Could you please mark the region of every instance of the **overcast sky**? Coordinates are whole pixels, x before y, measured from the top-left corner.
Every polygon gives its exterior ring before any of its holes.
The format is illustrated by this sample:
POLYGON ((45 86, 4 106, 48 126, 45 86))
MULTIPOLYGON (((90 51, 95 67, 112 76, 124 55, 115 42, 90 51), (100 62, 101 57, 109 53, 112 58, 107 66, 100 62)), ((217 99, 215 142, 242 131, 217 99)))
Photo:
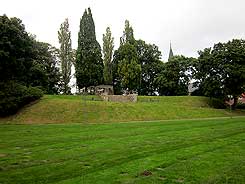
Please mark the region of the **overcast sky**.
POLYGON ((68 0, 0 0, 0 14, 6 14, 10 17, 14 16, 22 19, 27 31, 36 35, 39 41, 47 42, 59 48, 57 32, 64 19, 68 17, 72 34, 73 49, 77 47, 77 37, 79 29, 79 24, 85 8, 91 7, 92 12, 95 23, 97 39, 102 46, 102 35, 105 31, 107 26, 110 26, 113 35, 115 39, 116 49, 118 45, 120 37, 123 32, 125 19, 128 19, 133 27, 136 39, 142 39, 149 43, 157 45, 162 53, 163 61, 168 58, 170 39, 171 41, 174 54, 196 57, 197 51, 209 47, 218 42, 225 42, 234 38, 241 38, 245 39, 245 0, 68 0))

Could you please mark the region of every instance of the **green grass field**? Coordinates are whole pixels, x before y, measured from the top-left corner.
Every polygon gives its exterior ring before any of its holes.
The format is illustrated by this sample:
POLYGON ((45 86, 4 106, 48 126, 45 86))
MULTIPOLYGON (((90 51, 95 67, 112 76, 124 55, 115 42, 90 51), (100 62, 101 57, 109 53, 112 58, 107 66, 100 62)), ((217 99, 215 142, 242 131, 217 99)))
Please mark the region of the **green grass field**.
POLYGON ((13 116, 6 119, 0 119, 0 123, 28 124, 67 123, 100 123, 137 121, 156 120, 185 119, 201 118, 218 117, 242 115, 245 115, 245 112, 236 111, 232 113, 227 110, 210 108, 207 104, 209 99, 205 97, 182 96, 174 97, 146 97, 140 96, 137 103, 126 103, 106 102, 98 101, 98 97, 92 96, 88 96, 84 99, 86 97, 76 96, 61 96, 45 96, 42 100, 35 104, 20 111, 17 116, 13 116))
POLYGON ((228 183, 241 184, 245 183, 245 119, 243 111, 235 111, 231 113, 227 110, 221 110, 210 108, 207 104, 208 99, 204 97, 139 97, 139 103, 121 103, 103 102, 93 96, 82 97, 76 96, 45 96, 42 100, 21 110, 17 115, 0 119, 0 184, 7 184, 53 183, 62 184, 97 184, 123 183, 127 184, 176 183, 217 183, 221 184, 228 183))
POLYGON ((209 120, 185 120, 154 122, 115 123, 109 124, 91 124, 83 125, 79 124, 19 125, 0 125, 1 150, 0 157, 0 183, 5 184, 54 183, 65 184, 82 183, 86 184, 93 183, 141 183, 139 184, 159 183, 245 183, 245 118, 224 118, 209 120))

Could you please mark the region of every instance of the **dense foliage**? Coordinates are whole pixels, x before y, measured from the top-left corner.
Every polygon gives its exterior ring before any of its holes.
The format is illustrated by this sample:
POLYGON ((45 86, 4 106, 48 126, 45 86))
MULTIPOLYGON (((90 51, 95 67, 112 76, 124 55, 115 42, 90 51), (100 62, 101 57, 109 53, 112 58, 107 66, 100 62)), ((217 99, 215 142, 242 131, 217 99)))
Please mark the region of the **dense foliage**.
POLYGON ((71 93, 71 89, 69 85, 69 84, 71 77, 71 70, 73 59, 73 55, 71 37, 71 33, 69 29, 69 24, 68 19, 64 19, 66 20, 61 24, 60 29, 58 32, 58 37, 60 45, 59 56, 61 64, 61 76, 62 74, 61 81, 61 89, 60 91, 64 94, 69 94, 71 93))
POLYGON ((58 67, 59 63, 58 54, 58 49, 54 47, 47 43, 41 42, 36 42, 35 40, 34 45, 35 56, 33 60, 33 64, 30 70, 30 77, 28 83, 28 85, 34 86, 38 86, 41 90, 42 89, 45 94, 57 94, 60 90, 60 79, 61 75, 58 67))
POLYGON ((1 86, 0 95, 0 116, 4 116, 16 113, 21 107, 29 103, 42 97, 44 95, 43 94, 42 90, 36 87, 30 87, 32 86, 27 87, 18 83, 14 81, 9 81, 5 83, 1 83, 0 88, 1 86))
POLYGON ((233 96, 234 100, 233 109, 237 104, 238 98, 245 90, 245 40, 233 40, 226 43, 219 43, 214 45, 213 48, 207 48, 199 52, 198 59, 175 55, 173 53, 171 45, 169 55, 168 62, 161 61, 161 53, 156 45, 147 43, 143 39, 135 40, 133 26, 126 20, 119 47, 114 52, 114 39, 108 26, 106 32, 103 36, 103 60, 102 58, 101 47, 96 39, 95 26, 90 7, 84 12, 80 22, 80 29, 78 35, 78 46, 76 51, 72 50, 71 34, 69 27, 68 18, 63 22, 58 32, 58 37, 60 45, 60 50, 47 43, 36 41, 35 36, 27 33, 21 20, 17 18, 9 18, 5 15, 0 17, 0 87, 0 115, 6 115, 16 112, 20 107, 28 103, 41 97, 42 93, 49 94, 56 94, 60 93, 67 94, 71 94, 71 88, 69 84, 72 74, 72 64, 74 64, 76 81, 78 89, 86 89, 91 86, 95 86, 101 84, 106 84, 113 85, 115 94, 120 94, 124 92, 131 93, 135 92, 141 95, 159 95, 174 96, 190 94, 189 90, 194 82, 193 89, 199 88, 191 94, 208 96, 213 98, 211 106, 222 108, 224 107, 224 100, 233 96))
POLYGON ((104 79, 104 83, 106 84, 110 84, 110 86, 113 82, 112 71, 112 61, 114 45, 114 37, 113 39, 111 31, 109 27, 106 28, 106 32, 107 33, 103 34, 103 54, 104 72, 103 71, 104 79))
POLYGON ((79 89, 86 88, 90 86, 95 86, 102 83, 103 81, 103 63, 101 51, 101 47, 96 39, 95 28, 95 26, 90 8, 88 8, 88 12, 86 9, 80 21, 80 30, 78 34, 78 46, 76 56, 76 61, 75 66, 76 72, 77 86, 79 89))
POLYGON ((114 79, 116 90, 114 91, 122 92, 122 90, 130 92, 137 91, 137 90, 140 86, 140 81, 141 67, 139 63, 137 52, 136 43, 136 39, 135 41, 134 36, 133 29, 128 20, 126 20, 125 23, 125 27, 123 32, 123 36, 120 39, 120 44, 119 48, 115 51, 113 62, 114 67, 113 74, 115 79, 114 79))
POLYGON ((33 46, 34 43, 32 39, 25 30, 25 28, 20 19, 16 18, 9 18, 5 15, 0 17, 0 61, 0 82, 6 82, 10 80, 27 84, 29 79, 30 79, 29 72, 33 64, 33 59, 34 55, 33 46))
POLYGON ((182 56, 172 56, 169 61, 162 66, 162 69, 158 74, 154 81, 160 95, 174 96, 179 95, 187 95, 188 93, 188 87, 190 80, 191 82, 192 66, 194 61, 195 63, 195 58, 189 58, 182 56))
POLYGON ((155 78, 156 78, 158 73, 161 72, 163 63, 160 59, 161 57, 161 53, 156 45, 147 44, 145 41, 141 40, 136 40, 136 48, 137 52, 138 62, 140 64, 141 68, 140 85, 138 89, 138 93, 141 95, 155 95, 157 91, 157 87, 154 83, 155 78))
POLYGON ((198 62, 196 66, 197 71, 196 78, 198 79, 198 83, 201 93, 207 96, 216 98, 225 99, 230 95, 234 98, 233 108, 235 108, 237 104, 238 97, 245 91, 245 40, 233 40, 226 43, 221 43, 215 44, 213 48, 207 48, 202 51, 199 51, 199 55, 198 62))
POLYGON ((15 113, 18 109, 32 101, 40 98, 44 92, 50 94, 58 93, 59 71, 57 67, 56 49, 47 43, 37 42, 34 37, 26 32, 25 27, 20 19, 16 18, 9 18, 5 15, 0 16, 0 72, 0 115, 3 116, 15 113))
POLYGON ((122 90, 126 90, 130 92, 134 91, 141 95, 178 95, 188 95, 188 86, 190 81, 193 68, 194 58, 189 58, 182 56, 174 56, 171 47, 170 51, 171 58, 170 56, 169 62, 164 63, 160 60, 161 58, 161 53, 156 45, 148 44, 142 40, 135 40, 132 27, 126 19, 123 35, 120 40, 120 44, 119 48, 115 51, 113 61, 113 79, 115 91, 119 94, 122 90))

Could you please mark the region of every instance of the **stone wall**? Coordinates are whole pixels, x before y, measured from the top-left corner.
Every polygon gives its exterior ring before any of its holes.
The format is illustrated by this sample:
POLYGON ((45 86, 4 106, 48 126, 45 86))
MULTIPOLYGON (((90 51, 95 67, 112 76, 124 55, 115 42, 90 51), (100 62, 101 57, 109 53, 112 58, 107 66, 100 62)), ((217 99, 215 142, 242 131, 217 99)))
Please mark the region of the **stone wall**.
POLYGON ((135 94, 131 94, 127 95, 123 96, 125 95, 102 95, 101 97, 104 101, 119 102, 137 102, 137 96, 139 95, 135 94))

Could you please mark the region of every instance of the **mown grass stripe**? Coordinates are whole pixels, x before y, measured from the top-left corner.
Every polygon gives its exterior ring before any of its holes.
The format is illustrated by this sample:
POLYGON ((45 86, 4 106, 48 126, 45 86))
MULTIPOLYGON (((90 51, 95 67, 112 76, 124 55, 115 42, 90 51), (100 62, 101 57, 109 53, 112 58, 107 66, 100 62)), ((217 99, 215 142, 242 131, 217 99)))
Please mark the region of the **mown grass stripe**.
MULTIPOLYGON (((21 143, 21 140, 27 140, 29 137, 33 139, 27 144, 22 144, 23 149, 19 149, 11 155, 0 158, 0 163, 5 165, 0 174, 0 180, 4 183, 44 183, 61 181, 74 183, 75 180, 80 181, 82 176, 84 181, 94 183, 95 179, 101 178, 101 181, 108 180, 108 184, 117 181, 124 181, 124 179, 134 182, 145 182, 145 177, 135 178, 143 168, 150 170, 160 166, 161 162, 166 163, 166 159, 178 165, 181 161, 181 154, 186 149, 186 157, 194 157, 199 153, 203 152, 211 147, 218 148, 230 143, 230 147, 233 143, 242 151, 245 149, 243 145, 245 128, 243 119, 236 119, 220 120, 216 122, 210 121, 212 120, 175 122, 167 123, 152 123, 150 124, 140 123, 131 126, 136 129, 132 129, 126 125, 95 125, 88 128, 88 133, 93 134, 95 138, 86 142, 90 147, 82 149, 78 147, 85 144, 76 136, 83 135, 88 135, 87 132, 81 131, 81 134, 77 133, 84 127, 75 125, 70 129, 64 132, 64 140, 60 134, 61 132, 56 130, 57 126, 45 125, 36 127, 30 132, 24 136, 18 133, 18 126, 14 126, 10 125, 10 131, 15 131, 17 136, 13 137, 1 137, 7 146, 2 147, 9 153, 8 149, 17 145, 8 144, 16 141, 21 143), (25 162, 25 158, 22 157, 26 151, 26 145, 34 145, 39 141, 44 144, 32 148, 31 158, 25 162), (62 150, 56 150, 45 152, 45 149, 54 147, 54 145, 59 145, 59 148, 65 148, 62 150), (129 172, 127 176, 120 176, 121 169, 128 167, 129 172), (40 130, 40 135, 46 131, 46 126, 49 133, 45 137, 35 136, 40 130), (69 137, 74 137, 74 144, 69 143, 69 137), (100 134, 105 134, 105 138, 101 139, 100 134), (9 165, 17 161, 18 165, 9 165), (54 139, 56 134, 59 139, 54 139), (235 144, 235 136, 238 140, 235 144), (162 155, 168 155, 168 157, 162 157, 162 155), (109 176, 103 176, 105 172, 109 176), (194 152, 189 153, 190 149, 194 152), (55 136, 48 137, 51 134, 55 136), (65 179, 71 178, 70 181, 65 179), (43 162, 46 158, 47 162, 43 162), (108 126, 109 131, 106 131, 108 126), (96 140, 96 135, 99 136, 96 140)), ((27 130, 33 126, 21 126, 23 130, 27 130)), ((226 159, 231 159, 236 155, 231 155, 226 159)), ((151 178, 146 181, 155 181, 154 177, 151 178)), ((3 130, 8 132, 8 125, 3 130)), ((65 124, 62 128, 66 128, 65 124)))

